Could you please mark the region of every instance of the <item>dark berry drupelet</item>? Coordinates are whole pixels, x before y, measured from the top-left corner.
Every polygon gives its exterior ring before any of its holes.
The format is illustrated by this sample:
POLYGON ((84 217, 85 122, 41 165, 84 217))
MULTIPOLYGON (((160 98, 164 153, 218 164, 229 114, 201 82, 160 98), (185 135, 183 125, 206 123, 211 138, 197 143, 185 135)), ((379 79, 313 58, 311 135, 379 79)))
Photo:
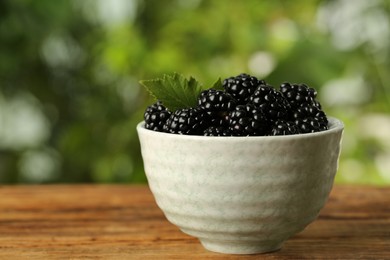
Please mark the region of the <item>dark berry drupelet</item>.
POLYGON ((170 117, 171 113, 160 101, 159 101, 154 104, 150 106, 148 106, 144 113, 145 127, 145 128, 156 131, 163 131, 163 127, 168 118, 170 117))
POLYGON ((269 128, 269 122, 266 117, 263 113, 261 109, 249 104, 246 105, 238 105, 234 110, 229 113, 229 130, 233 136, 250 136, 248 135, 258 136, 267 135, 269 128))
POLYGON ((223 126, 227 125, 228 121, 228 116, 229 111, 233 110, 236 105, 236 100, 229 94, 220 90, 210 89, 202 92, 201 93, 198 99, 198 108, 202 111, 208 114, 210 120, 210 124, 214 126, 223 126))
POLYGON ((218 127, 214 126, 211 126, 204 130, 204 136, 231 136, 231 134, 228 128, 223 127, 219 126, 218 127))
POLYGON ((166 122, 163 128, 164 132, 187 135, 202 135, 204 130, 207 126, 207 114, 202 113, 201 111, 195 108, 186 108, 182 109, 179 109, 172 113, 166 122))
POLYGON ((255 77, 243 73, 235 77, 231 77, 224 80, 223 82, 223 86, 226 92, 230 94, 234 98, 236 99, 239 104, 246 104, 249 98, 260 84, 265 84, 265 81, 261 80, 259 80, 255 77))
POLYGON ((271 86, 267 85, 260 85, 249 98, 250 103, 254 104, 256 107, 260 108, 267 117, 269 119, 273 121, 280 119, 287 119, 290 110, 290 106, 288 102, 281 93, 276 90, 271 86))
POLYGON ((328 129, 327 124, 326 124, 322 121, 321 121, 317 118, 306 118, 304 119, 299 119, 295 120, 295 124, 298 126, 300 134, 301 133, 311 133, 323 131, 328 129))
POLYGON ((278 135, 290 135, 299 134, 300 132, 298 126, 293 122, 281 120, 277 120, 274 124, 271 131, 271 135, 275 136, 278 135))
POLYGON ((285 82, 280 85, 280 91, 285 98, 287 99, 293 109, 301 106, 303 104, 307 104, 315 106, 321 109, 321 105, 320 104, 316 99, 317 93, 315 89, 311 88, 304 84, 291 84, 287 82, 285 82))

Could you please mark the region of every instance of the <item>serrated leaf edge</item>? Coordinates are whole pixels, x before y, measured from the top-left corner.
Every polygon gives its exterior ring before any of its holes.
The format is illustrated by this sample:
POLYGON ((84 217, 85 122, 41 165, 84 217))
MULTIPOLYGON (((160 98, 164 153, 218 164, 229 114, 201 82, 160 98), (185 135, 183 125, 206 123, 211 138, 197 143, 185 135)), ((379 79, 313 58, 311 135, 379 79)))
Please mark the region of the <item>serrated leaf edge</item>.
MULTIPOLYGON (((139 82, 149 93, 153 97, 157 100, 160 100, 158 96, 151 90, 147 83, 164 85, 165 84, 170 84, 170 87, 176 95, 171 95, 169 92, 165 93, 169 99, 173 100, 175 104, 180 104, 172 107, 168 106, 166 107, 172 111, 178 110, 177 109, 189 107, 188 103, 189 104, 194 103, 189 97, 191 95, 184 95, 185 100, 184 101, 176 97, 181 95, 177 93, 179 93, 177 90, 179 89, 177 85, 178 83, 184 86, 188 86, 195 95, 196 99, 202 90, 203 92, 203 85, 201 84, 192 76, 188 79, 183 75, 175 72, 171 75, 167 74, 163 74, 163 77, 158 78, 149 80, 140 80, 139 82)), ((165 101, 161 100, 163 103, 165 101)), ((170 103, 172 102, 167 102, 170 103)))

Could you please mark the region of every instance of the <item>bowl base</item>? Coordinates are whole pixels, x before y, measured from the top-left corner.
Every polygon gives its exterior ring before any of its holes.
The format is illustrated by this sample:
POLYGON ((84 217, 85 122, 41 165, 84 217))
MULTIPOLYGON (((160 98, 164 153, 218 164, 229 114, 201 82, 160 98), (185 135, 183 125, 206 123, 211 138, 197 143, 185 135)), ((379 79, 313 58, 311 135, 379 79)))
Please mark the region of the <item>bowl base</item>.
POLYGON ((207 250, 219 253, 232 254, 251 254, 268 253, 273 252, 278 250, 282 247, 282 243, 273 241, 261 241, 257 242, 249 241, 234 241, 212 240, 202 238, 200 241, 201 243, 207 250))

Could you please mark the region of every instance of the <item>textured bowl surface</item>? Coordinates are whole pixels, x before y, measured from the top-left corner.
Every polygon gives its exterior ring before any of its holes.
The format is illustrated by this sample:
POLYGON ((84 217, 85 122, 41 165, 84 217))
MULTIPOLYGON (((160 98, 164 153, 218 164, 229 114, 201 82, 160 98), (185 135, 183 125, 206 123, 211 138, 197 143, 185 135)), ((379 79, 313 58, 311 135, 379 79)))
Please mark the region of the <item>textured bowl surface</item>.
POLYGON ((285 136, 245 137, 211 137, 178 135, 157 132, 145 129, 142 122, 137 126, 145 170, 149 185, 158 205, 162 210, 169 221, 178 226, 183 232, 199 238, 204 247, 212 251, 224 253, 244 254, 268 252, 279 249, 284 241, 304 228, 315 219, 328 198, 337 169, 343 125, 341 121, 330 117, 329 130, 317 133, 285 136))

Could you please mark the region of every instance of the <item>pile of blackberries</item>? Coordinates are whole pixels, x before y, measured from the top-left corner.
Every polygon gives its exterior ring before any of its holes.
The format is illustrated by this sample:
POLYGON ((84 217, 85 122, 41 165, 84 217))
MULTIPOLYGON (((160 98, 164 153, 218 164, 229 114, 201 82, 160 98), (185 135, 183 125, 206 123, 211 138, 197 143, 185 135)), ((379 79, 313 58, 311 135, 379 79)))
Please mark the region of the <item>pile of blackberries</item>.
POLYGON ((209 89, 202 92, 198 98, 198 103, 196 107, 179 109, 175 111, 168 111, 160 101, 146 108, 144 116, 146 128, 151 130, 176 134, 215 136, 257 136, 302 134, 323 131, 328 129, 328 120, 319 103, 316 99, 317 91, 304 84, 291 84, 286 82, 281 85, 279 91, 269 85, 265 81, 246 74, 241 74, 235 77, 226 78, 223 82, 223 90, 209 89))

